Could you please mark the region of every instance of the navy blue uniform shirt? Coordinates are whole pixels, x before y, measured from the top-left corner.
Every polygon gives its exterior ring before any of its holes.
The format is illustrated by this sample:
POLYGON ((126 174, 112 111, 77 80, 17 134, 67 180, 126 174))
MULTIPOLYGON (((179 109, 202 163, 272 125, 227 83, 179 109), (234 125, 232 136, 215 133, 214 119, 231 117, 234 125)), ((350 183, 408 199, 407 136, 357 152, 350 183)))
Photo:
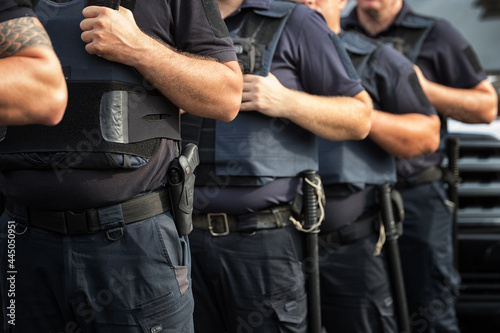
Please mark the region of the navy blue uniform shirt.
MULTIPOLYGON (((364 86, 372 98, 374 109, 397 115, 413 113, 427 115, 437 115, 436 111, 424 94, 420 86, 411 62, 404 56, 390 46, 378 43, 379 47, 372 52, 363 70, 360 74, 364 86)), ((350 196, 327 197, 327 214, 322 226, 322 231, 335 230, 344 225, 350 224, 369 212, 374 210, 375 201, 372 195, 354 194, 350 196)), ((326 158, 327 154, 320 154, 320 174, 329 173, 339 168, 348 168, 350 172, 358 169, 355 164, 345 165, 339 157, 330 156, 326 158)), ((388 154, 368 137, 360 143, 370 147, 371 158, 378 155, 380 159, 388 154)), ((369 179, 376 179, 377 175, 369 174, 359 174, 359 182, 350 187, 361 189, 372 184, 369 179)), ((319 139, 320 152, 327 151, 335 142, 319 139)), ((347 32, 355 35, 348 39, 343 39, 344 42, 349 41, 354 44, 357 38, 366 38, 354 32, 347 32)), ((322 177, 326 189, 331 182, 328 177, 322 177)), ((346 33, 342 32, 339 36, 344 37, 346 33)), ((363 159, 359 155, 357 159, 363 159)), ((366 192, 372 194, 375 192, 366 192)))
MULTIPOLYGON (((421 69, 425 77, 431 81, 454 88, 472 88, 487 77, 485 73, 480 66, 469 44, 457 29, 444 19, 436 19, 435 25, 424 41, 419 55, 415 63, 421 69)), ((357 17, 356 7, 350 13, 341 23, 346 30, 354 29, 376 39, 394 35, 406 16, 413 13, 409 5, 403 2, 403 6, 392 25, 385 30, 373 36, 363 28, 357 17)), ((398 161, 398 174, 403 177, 408 177, 420 172, 431 165, 439 165, 445 153, 441 151, 414 159, 398 161)))
MULTIPOLYGON (((285 87, 315 95, 330 96, 354 96, 364 90, 344 49, 339 38, 331 32, 324 19, 320 14, 304 5, 299 4, 294 10, 286 24, 276 49, 271 67, 271 71, 285 87)), ((225 187, 217 190, 217 197, 210 196, 211 200, 205 202, 200 212, 217 212, 222 211, 233 214, 239 214, 255 211, 273 205, 280 204, 293 200, 297 191, 298 180, 278 179, 262 187, 225 187)), ((269 8, 269 0, 246 0, 235 13, 224 19, 230 31, 239 26, 243 15, 248 10, 269 8)), ((199 192, 194 195, 199 198, 204 197, 203 188, 198 188, 199 192)))

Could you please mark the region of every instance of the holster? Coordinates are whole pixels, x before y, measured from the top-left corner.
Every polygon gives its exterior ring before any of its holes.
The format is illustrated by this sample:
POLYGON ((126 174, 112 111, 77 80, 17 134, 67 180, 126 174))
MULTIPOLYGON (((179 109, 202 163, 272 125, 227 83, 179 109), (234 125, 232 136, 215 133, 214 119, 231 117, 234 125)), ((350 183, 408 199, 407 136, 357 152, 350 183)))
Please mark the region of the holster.
POLYGON ((192 143, 188 143, 185 147, 182 155, 172 161, 167 172, 170 197, 172 209, 172 213, 179 236, 187 235, 193 230, 192 215, 194 200, 194 194, 195 176, 194 172, 199 163, 198 147, 192 143))

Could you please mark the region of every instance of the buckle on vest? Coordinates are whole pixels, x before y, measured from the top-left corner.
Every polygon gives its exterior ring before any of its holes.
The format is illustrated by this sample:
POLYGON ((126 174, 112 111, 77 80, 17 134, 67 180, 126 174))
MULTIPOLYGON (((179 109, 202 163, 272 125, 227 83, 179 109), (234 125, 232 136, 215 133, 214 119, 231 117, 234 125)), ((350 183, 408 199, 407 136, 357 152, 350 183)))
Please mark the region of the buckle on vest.
POLYGON ((227 215, 226 213, 208 213, 207 216, 208 224, 208 228, 211 235, 216 237, 219 236, 224 236, 229 234, 229 225, 227 215), (214 222, 218 222, 216 221, 220 221, 221 225, 224 228, 217 228, 219 227, 214 228, 214 224, 211 223, 214 222), (223 229, 223 231, 219 232, 218 231, 214 231, 215 229, 220 230, 218 229, 223 229), (222 220, 216 218, 221 216, 222 220))

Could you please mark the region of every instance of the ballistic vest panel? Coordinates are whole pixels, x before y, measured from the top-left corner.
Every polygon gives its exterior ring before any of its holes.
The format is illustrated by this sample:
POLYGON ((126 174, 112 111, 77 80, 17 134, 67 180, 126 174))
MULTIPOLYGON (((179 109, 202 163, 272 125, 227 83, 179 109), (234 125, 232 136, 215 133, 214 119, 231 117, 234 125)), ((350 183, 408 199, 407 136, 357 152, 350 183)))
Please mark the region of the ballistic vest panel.
POLYGON ((180 140, 179 109, 145 81, 141 75, 132 67, 109 61, 86 52, 79 25, 83 17, 81 13, 84 7, 85 0, 75 0, 64 3, 57 3, 47 0, 39 0, 35 7, 35 11, 51 38, 54 49, 60 60, 68 85, 68 103, 63 120, 57 125, 52 127, 37 125, 7 127, 0 143, 0 164, 2 169, 54 168, 54 163, 60 163, 59 167, 101 169, 121 167, 132 168, 144 165, 155 154, 160 138, 180 140), (33 159, 29 157, 39 152, 43 157, 33 159), (143 161, 139 163, 131 163, 131 159, 143 161), (121 159, 123 163, 116 162, 121 159))
MULTIPOLYGON (((348 140, 344 141, 330 141, 319 138, 319 143, 320 174, 325 184, 347 183, 352 184, 383 184, 396 182, 396 173, 395 158, 386 152, 369 138, 359 141, 348 140)), ((344 32, 341 37, 345 47, 362 81, 363 85, 372 98, 375 109, 380 109, 380 101, 377 84, 379 83, 374 73, 374 69, 369 63, 378 56, 380 45, 373 41, 367 39, 355 32, 344 32)), ((384 73, 377 73, 378 76, 384 73)))
POLYGON ((402 21, 398 29, 393 30, 392 36, 380 36, 379 39, 385 43, 390 45, 403 54, 414 63, 415 63, 420 53, 423 44, 428 35, 435 25, 435 19, 419 15, 414 13, 409 13, 402 21))
MULTIPOLYGON (((194 142, 199 139, 200 156, 206 157, 197 170, 197 184, 207 184, 215 177, 223 177, 227 185, 262 185, 278 177, 293 177, 307 169, 317 169, 317 152, 315 136, 287 119, 281 118, 271 118, 258 112, 242 112, 230 123, 204 121, 192 116, 183 116, 183 141, 194 142), (203 131, 197 130, 201 125, 203 121, 203 131)), ((244 68, 245 73, 267 76, 270 70, 275 50, 287 21, 297 3, 285 1, 271 1, 269 10, 252 10, 248 12, 239 27, 230 32, 239 59, 244 68)))

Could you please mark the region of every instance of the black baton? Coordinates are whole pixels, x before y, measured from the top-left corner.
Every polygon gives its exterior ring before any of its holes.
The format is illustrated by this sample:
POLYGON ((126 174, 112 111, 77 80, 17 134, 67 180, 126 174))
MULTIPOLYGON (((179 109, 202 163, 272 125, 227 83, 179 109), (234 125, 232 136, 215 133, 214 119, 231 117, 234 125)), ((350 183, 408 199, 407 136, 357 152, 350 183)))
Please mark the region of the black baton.
MULTIPOLYGON (((319 230, 317 227, 306 233, 306 258, 308 262, 306 266, 308 275, 307 278, 308 305, 309 333, 322 333, 320 293, 320 284, 318 254, 318 236, 319 230)), ((307 180, 314 184, 318 184, 319 177, 314 170, 308 170, 303 172, 303 186, 302 184, 303 197, 304 229, 308 229, 313 228, 318 221, 317 207, 318 199, 316 189, 305 180, 307 180)))
POLYGON ((382 222, 385 228, 386 238, 385 244, 389 268, 393 287, 394 299, 394 303, 398 321, 399 328, 399 332, 404 333, 410 333, 410 329, 408 308, 401 264, 398 242, 399 234, 394 216, 391 195, 392 190, 389 184, 379 185, 380 203, 380 207, 382 218, 382 222))
POLYGON ((458 209, 459 203, 458 186, 460 182, 459 167, 458 168, 459 154, 459 137, 449 137, 447 140, 447 146, 448 168, 450 175, 449 179, 447 180, 448 186, 448 193, 450 200, 454 203, 453 210, 452 234, 454 257, 454 265, 458 270, 458 209))

